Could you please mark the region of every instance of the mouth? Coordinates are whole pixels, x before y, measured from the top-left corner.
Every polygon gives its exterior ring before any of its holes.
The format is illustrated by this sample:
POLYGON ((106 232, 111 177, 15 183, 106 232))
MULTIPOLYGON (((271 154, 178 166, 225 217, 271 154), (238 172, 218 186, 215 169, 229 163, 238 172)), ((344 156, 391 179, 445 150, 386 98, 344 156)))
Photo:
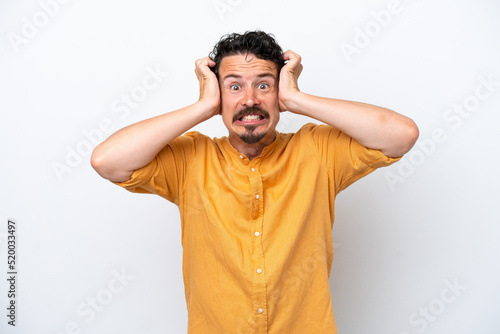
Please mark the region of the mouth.
POLYGON ((234 117, 233 122, 238 125, 257 125, 265 123, 268 119, 268 113, 264 110, 257 110, 253 109, 255 110, 244 110, 239 113, 234 117))
POLYGON ((245 125, 246 124, 250 125, 261 124, 263 123, 268 119, 262 115, 256 114, 249 114, 251 115, 246 115, 239 118, 234 122, 237 124, 245 125))

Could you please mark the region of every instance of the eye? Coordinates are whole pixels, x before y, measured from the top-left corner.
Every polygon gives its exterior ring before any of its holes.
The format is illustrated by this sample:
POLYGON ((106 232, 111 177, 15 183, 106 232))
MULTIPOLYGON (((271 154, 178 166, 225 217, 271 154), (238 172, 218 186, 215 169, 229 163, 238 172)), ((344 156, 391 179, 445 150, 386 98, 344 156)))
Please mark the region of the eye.
POLYGON ((230 86, 230 89, 235 91, 240 90, 241 87, 239 85, 235 84, 234 84, 230 86))
POLYGON ((269 88, 269 85, 266 83, 262 83, 258 85, 258 88, 261 89, 265 89, 269 88))

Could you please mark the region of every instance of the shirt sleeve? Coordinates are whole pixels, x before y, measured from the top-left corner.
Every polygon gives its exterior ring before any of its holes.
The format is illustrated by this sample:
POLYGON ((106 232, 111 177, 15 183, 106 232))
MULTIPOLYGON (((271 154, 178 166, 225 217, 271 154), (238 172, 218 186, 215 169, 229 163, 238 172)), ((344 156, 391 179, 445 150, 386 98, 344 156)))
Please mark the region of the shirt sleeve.
POLYGON ((372 172, 378 168, 388 166, 400 160, 402 157, 389 157, 384 154, 380 150, 367 148, 359 143, 353 138, 333 127, 326 125, 318 125, 310 123, 303 127, 310 132, 321 156, 327 166, 330 176, 335 188, 335 192, 338 193, 343 190, 356 181, 372 172))
POLYGON ((147 193, 156 194, 178 205, 182 188, 190 161, 196 153, 198 142, 202 139, 202 135, 197 132, 189 132, 173 140, 159 152, 151 162, 145 166, 134 171, 130 179, 124 182, 111 182, 131 192, 138 193, 147 193))

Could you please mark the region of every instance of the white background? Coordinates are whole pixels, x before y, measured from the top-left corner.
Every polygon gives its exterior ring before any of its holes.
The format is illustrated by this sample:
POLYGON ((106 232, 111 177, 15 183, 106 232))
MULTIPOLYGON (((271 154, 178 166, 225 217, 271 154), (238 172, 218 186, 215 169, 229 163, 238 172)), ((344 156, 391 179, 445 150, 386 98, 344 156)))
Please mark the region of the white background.
MULTIPOLYGON (((0 333, 136 333, 157 334, 186 332, 187 316, 182 278, 179 216, 176 206, 156 196, 132 194, 100 178, 89 165, 90 150, 95 146, 83 133, 91 133, 95 142, 128 124, 186 106, 198 99, 198 85, 194 72, 194 60, 206 56, 222 34, 257 29, 273 33, 284 50, 291 49, 302 55, 304 68, 299 83, 302 91, 317 95, 366 102, 391 108, 414 119, 420 128, 420 142, 401 162, 362 179, 338 196, 334 232, 335 252, 331 283, 334 310, 340 334, 380 334, 449 333, 500 334, 500 192, 499 169, 500 79, 500 2, 492 0, 462 1, 401 0, 389 18, 374 14, 387 9, 392 1, 292 1, 282 2, 233 0, 179 1, 53 1, 45 15, 38 1, 2 1, 0 7, 0 269, 0 333), (17 327, 7 326, 7 219, 16 219, 18 238, 17 327), (147 91, 140 87, 150 68, 163 73, 154 89, 147 91), (125 108, 121 98, 134 93, 146 92, 134 108, 125 108), (461 115, 452 108, 466 103, 468 109, 461 115), (341 50, 349 44, 358 51, 349 55, 341 50), (488 88, 480 82, 489 78, 495 83, 488 88), (119 272, 126 276, 122 283, 115 279, 119 272), (104 121, 107 133, 97 132, 104 121), (359 37, 366 28, 371 38, 359 37), (97 300, 96 311, 90 306, 93 299, 97 300), (459 286, 454 292, 448 288, 450 284, 459 286)), ((209 136, 225 136, 226 130, 218 116, 195 128, 209 136)), ((294 131, 309 120, 290 114, 283 114, 280 132, 294 131)))

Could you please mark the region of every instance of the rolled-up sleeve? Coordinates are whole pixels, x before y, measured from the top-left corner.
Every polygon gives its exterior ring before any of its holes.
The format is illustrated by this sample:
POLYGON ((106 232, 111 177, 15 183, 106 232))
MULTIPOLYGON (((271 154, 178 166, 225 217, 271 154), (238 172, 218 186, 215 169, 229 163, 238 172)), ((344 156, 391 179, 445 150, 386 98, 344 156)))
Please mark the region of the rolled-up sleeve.
POLYGON ((319 152, 326 165, 335 188, 335 192, 338 193, 343 190, 356 181, 372 172, 378 168, 388 166, 400 160, 401 157, 392 158, 387 156, 379 150, 365 147, 351 137, 335 128, 327 125, 321 125, 309 124, 305 126, 311 134, 319 152))
POLYGON ((198 141, 202 135, 196 132, 190 132, 175 139, 161 150, 150 163, 134 171, 129 180, 122 182, 111 182, 134 193, 145 193, 156 194, 176 204, 178 204, 180 194, 190 162, 196 153, 198 141))

